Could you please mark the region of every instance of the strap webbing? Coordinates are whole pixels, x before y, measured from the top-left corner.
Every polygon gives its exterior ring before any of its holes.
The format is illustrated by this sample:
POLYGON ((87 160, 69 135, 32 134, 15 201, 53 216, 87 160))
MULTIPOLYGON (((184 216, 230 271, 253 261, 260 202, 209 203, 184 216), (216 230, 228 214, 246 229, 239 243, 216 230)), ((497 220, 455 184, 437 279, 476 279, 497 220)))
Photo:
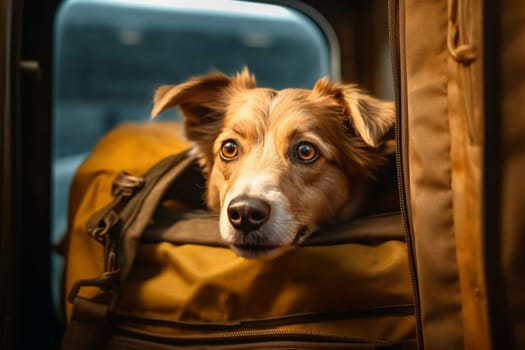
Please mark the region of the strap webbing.
POLYGON ((66 329, 61 346, 61 350, 83 350, 104 349, 109 337, 111 326, 107 320, 108 306, 80 297, 76 297, 74 303, 72 316, 71 320, 66 329))

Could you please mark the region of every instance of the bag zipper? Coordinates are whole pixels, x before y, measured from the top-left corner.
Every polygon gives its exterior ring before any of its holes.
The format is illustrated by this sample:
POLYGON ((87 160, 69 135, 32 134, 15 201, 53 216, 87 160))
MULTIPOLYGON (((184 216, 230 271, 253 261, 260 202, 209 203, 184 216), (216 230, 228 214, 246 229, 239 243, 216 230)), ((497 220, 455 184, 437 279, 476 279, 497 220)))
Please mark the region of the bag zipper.
POLYGON ((401 20, 399 11, 400 7, 400 0, 388 0, 388 6, 389 28, 389 37, 391 52, 391 56, 392 72, 394 84, 394 93, 396 116, 395 130, 396 144, 396 162, 398 182, 398 188, 401 214, 405 230, 408 257, 414 296, 414 307, 416 322, 416 337, 418 349, 423 349, 423 344, 420 305, 420 299, 418 285, 417 268, 414 250, 414 244, 413 233, 410 215, 407 207, 408 187, 403 159, 406 159, 406 154, 407 146, 403 145, 402 132, 402 125, 403 120, 402 116, 405 111, 402 111, 401 90, 401 81, 400 42, 400 25, 401 20))
MULTIPOLYGON (((214 332, 213 335, 200 335, 180 336, 160 335, 145 331, 134 329, 130 327, 122 326, 116 328, 116 334, 127 335, 133 338, 168 344, 186 345, 223 344, 227 343, 232 344, 240 344, 250 342, 279 341, 279 340, 294 341, 328 342, 335 343, 361 344, 380 345, 385 346, 399 344, 378 339, 343 336, 322 332, 307 332, 280 330, 251 330, 220 332, 214 332)), ((398 343, 411 343, 410 339, 398 343)))
POLYGON ((307 313, 295 314, 257 319, 251 319, 213 322, 152 319, 141 317, 117 313, 111 316, 118 322, 128 322, 160 326, 165 327, 181 328, 199 330, 222 330, 236 328, 254 329, 268 328, 303 323, 334 321, 355 318, 363 318, 387 316, 402 316, 414 314, 414 306, 411 304, 401 304, 375 307, 359 310, 307 313))
MULTIPOLYGON (((118 330, 140 338, 171 343, 203 343, 255 341, 272 340, 281 337, 285 340, 302 340, 338 342, 366 344, 391 345, 395 343, 386 340, 363 337, 354 337, 313 330, 308 331, 288 330, 277 330, 272 328, 282 326, 327 321, 336 321, 340 319, 360 317, 369 317, 390 315, 401 316, 414 314, 414 305, 405 305, 387 306, 347 312, 336 312, 301 314, 263 319, 217 322, 200 322, 151 319, 134 316, 116 314, 110 315, 114 319, 118 330), (209 333, 206 335, 201 334, 184 336, 170 336, 138 330, 132 326, 135 324, 162 327, 173 329, 182 329, 209 333)), ((414 341, 407 338, 407 342, 414 341)))

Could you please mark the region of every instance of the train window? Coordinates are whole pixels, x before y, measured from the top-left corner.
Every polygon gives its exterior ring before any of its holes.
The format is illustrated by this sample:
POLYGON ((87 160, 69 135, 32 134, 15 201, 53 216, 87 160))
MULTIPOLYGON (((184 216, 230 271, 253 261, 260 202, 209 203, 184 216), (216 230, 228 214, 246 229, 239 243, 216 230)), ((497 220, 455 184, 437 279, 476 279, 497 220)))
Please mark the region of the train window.
MULTIPOLYGON (((290 87, 311 87, 319 77, 328 75, 338 80, 338 45, 329 28, 310 13, 279 5, 241 1, 219 0, 200 1, 162 0, 70 0, 63 3, 56 18, 54 38, 54 75, 52 181, 52 240, 57 241, 65 230, 69 186, 73 173, 99 138, 119 122, 148 120, 153 92, 158 85, 179 83, 192 76, 217 70, 230 74, 247 66, 257 77, 259 85, 277 88, 290 87)), ((61 263, 58 257, 53 256, 54 293, 58 301, 58 279, 61 263)))

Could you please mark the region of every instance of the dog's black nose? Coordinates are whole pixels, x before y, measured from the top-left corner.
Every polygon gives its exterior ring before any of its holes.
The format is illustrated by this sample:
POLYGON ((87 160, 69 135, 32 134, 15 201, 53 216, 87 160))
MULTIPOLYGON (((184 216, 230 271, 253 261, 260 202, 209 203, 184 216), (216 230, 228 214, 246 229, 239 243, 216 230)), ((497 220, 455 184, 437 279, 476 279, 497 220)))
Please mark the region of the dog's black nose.
POLYGON ((259 199, 245 196, 241 196, 233 199, 229 204, 227 212, 230 223, 236 228, 247 234, 257 229, 266 222, 270 215, 271 206, 266 201, 259 199))

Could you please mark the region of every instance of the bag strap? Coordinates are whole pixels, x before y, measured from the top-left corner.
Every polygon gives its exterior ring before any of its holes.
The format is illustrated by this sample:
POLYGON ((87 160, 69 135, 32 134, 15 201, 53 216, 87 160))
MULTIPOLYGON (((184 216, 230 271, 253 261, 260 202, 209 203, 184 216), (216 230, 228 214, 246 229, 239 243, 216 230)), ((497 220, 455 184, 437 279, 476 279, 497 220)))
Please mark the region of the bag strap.
POLYGON ((68 297, 68 301, 73 304, 73 310, 72 317, 66 329, 61 347, 62 350, 78 349, 83 350, 102 348, 110 335, 111 323, 107 319, 118 303, 120 281, 126 276, 132 263, 140 236, 135 232, 133 236, 127 237, 125 228, 129 226, 133 227, 137 226, 137 216, 144 210, 150 212, 147 220, 139 220, 139 226, 146 226, 156 206, 162 197, 162 193, 158 193, 158 183, 161 182, 161 191, 165 190, 186 168, 195 163, 188 150, 168 157, 159 162, 141 177, 136 177, 124 172, 119 173, 112 185, 112 193, 114 200, 108 205, 92 216, 87 225, 87 234, 104 245, 104 270, 100 276, 92 279, 79 280, 73 286, 68 297), (78 296, 80 289, 87 286, 100 288, 101 293, 91 300, 78 296), (153 191, 153 202, 148 200, 148 209, 142 207, 153 191), (121 252, 122 247, 127 247, 126 252, 121 252), (122 271, 126 272, 123 276, 122 271))
POLYGON ((119 282, 123 280, 127 274, 133 261, 140 238, 140 233, 150 221, 154 211, 167 187, 171 184, 191 165, 195 163, 195 158, 190 155, 190 151, 186 150, 163 159, 140 177, 133 176, 123 171, 119 173, 112 185, 112 194, 114 198, 112 202, 91 217, 87 224, 87 231, 88 235, 104 245, 104 271, 100 276, 93 279, 77 281, 73 287, 68 298, 70 302, 74 301, 80 288, 87 286, 95 286, 106 292, 114 292, 118 287, 119 282), (127 233, 129 226, 135 229, 131 235, 127 233), (147 202, 147 207, 143 204, 147 202))
POLYGON ((191 165, 195 163, 195 159, 191 156, 189 150, 167 157, 158 163, 139 178, 122 171, 113 182, 112 189, 113 201, 90 218, 87 225, 87 231, 88 235, 104 245, 105 273, 115 275, 121 281, 126 277, 134 258, 141 232, 150 221, 154 211, 167 187, 171 184, 191 165))
MULTIPOLYGON (((405 236, 401 217, 398 211, 379 215, 368 216, 330 225, 324 225, 315 233, 302 242, 300 246, 320 246, 353 243, 367 244, 371 245, 391 240, 405 241, 405 236)), ((190 244, 223 247, 227 247, 219 232, 219 215, 204 211, 194 211, 186 214, 172 215, 167 214, 159 218, 145 230, 142 236, 142 242, 148 243, 167 242, 175 244, 190 244), (194 232, 199 232, 198 236, 194 232)))
POLYGON ((76 297, 72 317, 65 331, 60 350, 81 350, 104 349, 110 335, 111 325, 107 319, 107 306, 84 298, 76 297))
MULTIPOLYGON (((193 167, 199 168, 195 158, 189 152, 185 152, 173 158, 169 158, 165 163, 160 163, 145 174, 144 179, 145 183, 141 193, 131 197, 127 206, 123 208, 120 214, 122 224, 119 228, 119 236, 117 250, 117 263, 120 270, 120 281, 123 281, 127 276, 130 270, 134 260, 144 231, 151 222, 156 210, 169 188, 193 167)), ((195 191, 201 192, 201 187, 197 185, 195 191)), ((198 173, 202 178, 202 174, 199 169, 198 173)))

